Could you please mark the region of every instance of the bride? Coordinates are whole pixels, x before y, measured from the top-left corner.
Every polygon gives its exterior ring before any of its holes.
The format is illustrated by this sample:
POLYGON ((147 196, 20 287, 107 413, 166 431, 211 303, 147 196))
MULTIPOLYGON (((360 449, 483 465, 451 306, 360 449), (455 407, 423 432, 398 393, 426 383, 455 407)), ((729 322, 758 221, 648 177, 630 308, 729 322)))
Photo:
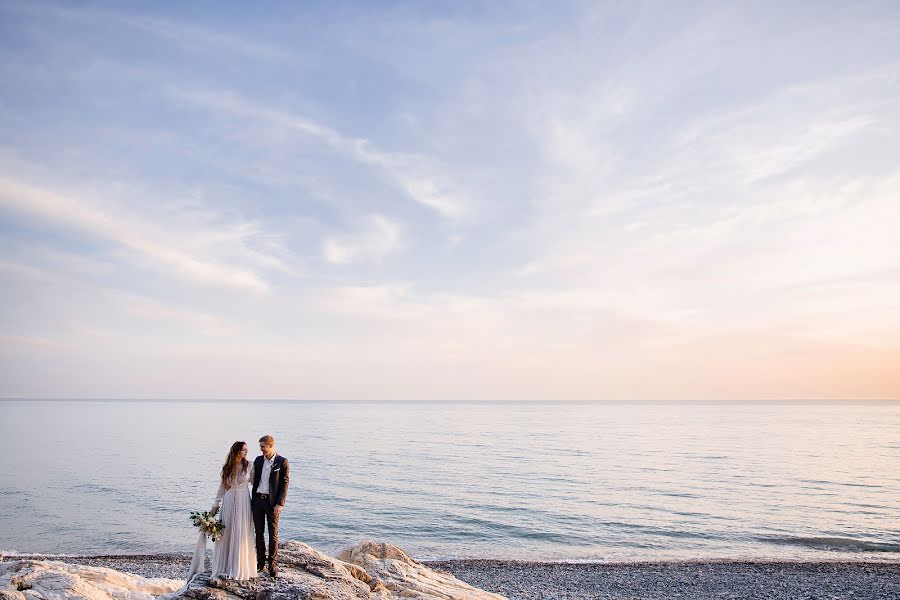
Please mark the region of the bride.
POLYGON ((245 442, 239 441, 232 444, 221 471, 220 483, 213 507, 210 512, 214 514, 220 512, 225 527, 222 536, 214 543, 211 576, 221 576, 243 581, 257 576, 256 555, 250 493, 248 485, 253 479, 254 465, 246 459, 248 449, 245 442))

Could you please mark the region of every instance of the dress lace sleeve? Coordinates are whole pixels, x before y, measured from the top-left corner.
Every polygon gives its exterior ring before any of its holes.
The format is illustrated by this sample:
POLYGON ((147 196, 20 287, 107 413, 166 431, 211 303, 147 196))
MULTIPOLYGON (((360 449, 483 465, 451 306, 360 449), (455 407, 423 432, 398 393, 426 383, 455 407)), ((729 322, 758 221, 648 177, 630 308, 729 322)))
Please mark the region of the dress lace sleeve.
POLYGON ((215 497, 214 503, 210 511, 217 510, 220 508, 226 489, 224 483, 220 482, 220 484, 215 497))

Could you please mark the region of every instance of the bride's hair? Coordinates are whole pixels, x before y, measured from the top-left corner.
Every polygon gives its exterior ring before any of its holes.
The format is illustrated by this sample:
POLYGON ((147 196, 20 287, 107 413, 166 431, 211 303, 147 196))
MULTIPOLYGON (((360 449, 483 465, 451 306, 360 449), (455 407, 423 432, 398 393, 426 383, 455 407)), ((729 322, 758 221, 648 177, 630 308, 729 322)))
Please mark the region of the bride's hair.
POLYGON ((249 466, 249 461, 245 458, 241 458, 240 454, 246 444, 242 441, 237 441, 232 444, 227 456, 221 472, 221 479, 222 483, 228 485, 235 479, 238 472, 238 468, 240 465, 240 472, 246 472, 249 466))

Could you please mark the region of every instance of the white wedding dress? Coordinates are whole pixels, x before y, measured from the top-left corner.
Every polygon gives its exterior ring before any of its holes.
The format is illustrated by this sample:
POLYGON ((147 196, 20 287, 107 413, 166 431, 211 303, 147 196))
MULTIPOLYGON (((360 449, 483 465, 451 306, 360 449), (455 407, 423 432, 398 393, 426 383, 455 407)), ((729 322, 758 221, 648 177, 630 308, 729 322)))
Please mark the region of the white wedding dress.
MULTIPOLYGON (((222 536, 214 543, 211 577, 219 576, 239 580, 244 580, 256 577, 256 554, 250 492, 249 485, 254 476, 254 465, 251 461, 246 472, 238 473, 234 482, 226 488, 221 482, 212 509, 219 509, 219 514, 225 526, 222 536)), ((207 535, 201 531, 197 543, 185 586, 177 592, 158 597, 164 599, 178 597, 188 586, 193 577, 202 570, 205 563, 207 535)))
POLYGON ((234 482, 226 488, 224 484, 220 484, 213 507, 219 509, 219 514, 225 526, 222 536, 214 543, 211 575, 226 577, 237 580, 244 580, 256 577, 256 554, 251 499, 249 487, 254 475, 254 464, 250 462, 247 471, 238 473, 234 482))

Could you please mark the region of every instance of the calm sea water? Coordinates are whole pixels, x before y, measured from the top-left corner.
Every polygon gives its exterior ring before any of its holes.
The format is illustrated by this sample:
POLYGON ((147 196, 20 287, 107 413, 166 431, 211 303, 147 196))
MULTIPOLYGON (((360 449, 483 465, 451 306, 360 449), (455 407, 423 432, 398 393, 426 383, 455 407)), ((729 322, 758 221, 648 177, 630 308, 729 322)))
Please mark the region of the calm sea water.
POLYGON ((521 403, 119 402, 8 401, 0 403, 0 549, 25 553, 125 553, 190 552, 196 537, 187 513, 210 507, 217 485, 217 472, 232 440, 246 440, 252 449, 261 434, 274 434, 279 452, 292 460, 292 481, 281 525, 283 539, 298 539, 329 552, 363 538, 391 541, 420 558, 453 557, 595 560, 714 558, 900 559, 900 403, 521 403))

